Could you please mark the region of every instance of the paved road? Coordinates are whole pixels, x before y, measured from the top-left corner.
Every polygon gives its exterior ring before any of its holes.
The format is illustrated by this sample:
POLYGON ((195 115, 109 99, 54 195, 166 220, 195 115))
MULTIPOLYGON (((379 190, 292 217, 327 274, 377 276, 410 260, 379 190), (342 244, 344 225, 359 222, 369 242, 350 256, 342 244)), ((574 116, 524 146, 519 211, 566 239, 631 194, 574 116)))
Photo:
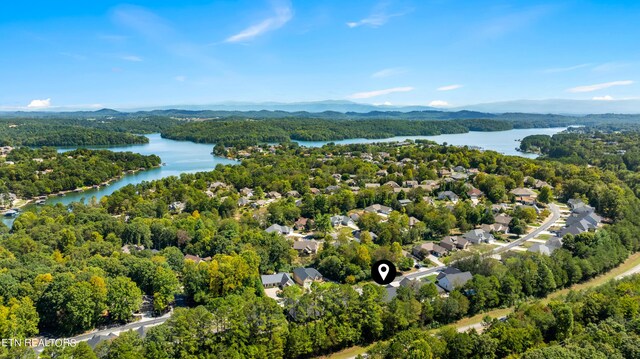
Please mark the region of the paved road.
MULTIPOLYGON (((97 335, 107 335, 113 332, 119 332, 131 330, 136 330, 143 326, 158 325, 163 323, 170 318, 171 312, 160 317, 144 319, 140 321, 102 330, 99 330, 69 338, 79 342, 88 340, 97 335)), ((554 204, 550 204, 549 208, 552 214, 550 218, 533 231, 525 236, 506 245, 495 248, 491 253, 496 254, 508 250, 521 244, 529 239, 533 238, 541 232, 546 230, 552 226, 560 217, 559 208, 554 204)), ((443 270, 447 266, 439 266, 435 267, 423 268, 422 269, 404 276, 398 276, 391 285, 398 286, 400 281, 405 278, 416 279, 425 277, 443 270)), ((34 349, 39 353, 45 348, 38 347, 34 349)))
MULTIPOLYGON (((503 246, 500 246, 494 249, 489 253, 493 254, 498 254, 518 246, 530 239, 534 238, 542 232, 547 230, 557 222, 560 217, 560 211, 558 206, 554 204, 549 204, 549 209, 551 213, 550 217, 538 227, 531 232, 518 239, 503 246)), ((397 286, 401 280, 405 278, 414 279, 419 279, 443 270, 447 266, 438 266, 436 267, 431 267, 402 276, 397 277, 392 283, 392 285, 397 286)))
MULTIPOLYGON (((145 318, 140 321, 130 323, 123 325, 100 330, 95 330, 91 332, 72 337, 66 338, 67 339, 74 340, 77 342, 86 341, 90 339, 96 335, 107 335, 114 332, 123 332, 131 330, 136 330, 144 326, 151 326, 158 325, 163 323, 170 318, 172 313, 168 313, 160 317, 152 318, 145 318)), ((41 353, 44 349, 43 345, 33 348, 37 353, 41 353)), ((64 339, 62 338, 43 338, 46 339, 64 339)))
POLYGON ((511 249, 520 245, 530 239, 534 238, 542 232, 545 231, 555 224, 555 223, 560 217, 560 211, 558 206, 554 204, 549 204, 549 209, 551 213, 551 217, 537 228, 528 234, 518 239, 507 244, 507 245, 496 248, 492 251, 492 254, 497 254, 504 251, 511 249))

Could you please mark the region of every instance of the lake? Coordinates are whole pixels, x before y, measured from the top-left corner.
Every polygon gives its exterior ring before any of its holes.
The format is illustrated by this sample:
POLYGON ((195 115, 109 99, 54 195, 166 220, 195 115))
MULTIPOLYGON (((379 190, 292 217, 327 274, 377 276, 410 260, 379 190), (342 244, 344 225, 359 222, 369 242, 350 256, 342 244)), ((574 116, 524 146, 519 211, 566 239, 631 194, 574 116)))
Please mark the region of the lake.
POLYGON ((320 147, 328 143, 342 144, 390 142, 409 140, 430 140, 441 144, 446 143, 450 145, 463 146, 476 146, 488 150, 493 150, 506 155, 513 155, 530 158, 536 158, 538 155, 523 153, 516 150, 519 145, 518 140, 530 135, 541 134, 552 135, 560 132, 566 129, 566 127, 559 127, 557 128, 514 129, 506 131, 484 132, 478 132, 474 131, 466 133, 454 134, 448 134, 429 136, 400 136, 383 139, 366 139, 362 138, 331 141, 296 141, 301 145, 309 147, 320 147))
MULTIPOLYGON (((239 162, 211 155, 213 144, 200 144, 188 141, 177 141, 163 138, 158 134, 147 135, 149 143, 141 145, 119 146, 110 147, 106 146, 88 147, 94 149, 107 149, 118 152, 129 151, 146 155, 157 154, 165 165, 162 167, 127 175, 107 186, 78 193, 70 193, 63 197, 50 197, 46 203, 51 204, 61 203, 66 204, 83 200, 87 201, 93 197, 99 199, 127 185, 156 180, 170 176, 178 176, 182 173, 192 173, 213 170, 217 164, 234 164, 239 162)), ((535 154, 524 154, 515 150, 520 145, 517 141, 529 135, 538 134, 552 135, 567 129, 563 128, 516 129, 507 131, 485 132, 472 132, 457 134, 450 134, 431 136, 401 136, 382 139, 350 139, 334 141, 296 141, 301 145, 309 147, 320 147, 331 142, 338 144, 349 144, 387 142, 424 139, 429 140, 442 144, 477 146, 487 150, 493 150, 504 154, 535 158, 535 154)), ((2 222, 11 227, 14 218, 2 217, 2 222)), ((73 148, 59 148, 60 153, 73 148)))

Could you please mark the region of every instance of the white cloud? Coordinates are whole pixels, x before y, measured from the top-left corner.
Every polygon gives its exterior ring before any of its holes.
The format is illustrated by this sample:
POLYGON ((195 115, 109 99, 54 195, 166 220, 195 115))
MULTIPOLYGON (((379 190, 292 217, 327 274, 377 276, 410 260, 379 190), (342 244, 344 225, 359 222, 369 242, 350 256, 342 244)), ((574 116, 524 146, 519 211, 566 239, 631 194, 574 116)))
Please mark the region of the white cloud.
POLYGON ((627 67, 631 65, 629 63, 617 62, 607 62, 609 63, 604 63, 594 67, 591 71, 598 72, 610 72, 626 68, 627 67))
POLYGON ((628 80, 622 81, 616 81, 604 83, 574 87, 566 90, 568 92, 574 93, 591 92, 608 88, 616 86, 630 85, 634 83, 634 81, 628 80))
POLYGON ((120 57, 120 59, 127 61, 136 62, 141 62, 144 60, 140 57, 135 55, 125 55, 120 57))
POLYGON ((269 31, 275 30, 283 26, 293 18, 293 12, 290 5, 276 6, 274 16, 268 18, 247 28, 240 32, 227 38, 225 42, 233 43, 249 41, 269 31))
POLYGON ((428 106, 435 107, 447 107, 451 105, 447 102, 442 100, 432 100, 428 105, 428 106))
POLYGON ((377 5, 373 10, 371 14, 367 17, 357 21, 347 22, 346 25, 350 28, 355 28, 361 26, 379 27, 387 23, 391 18, 406 15, 410 11, 406 10, 402 12, 394 13, 388 13, 387 11, 388 3, 384 2, 377 5))
POLYGON ((377 106, 393 106, 393 104, 391 102, 387 101, 380 103, 375 103, 372 105, 377 106))
POLYGON ((372 74, 371 77, 374 78, 383 78, 390 77, 402 74, 407 72, 406 68, 396 67, 394 68, 389 68, 383 69, 372 74))
POLYGON ((51 100, 52 99, 49 98, 45 99, 35 99, 30 102, 27 107, 30 108, 38 109, 47 108, 51 106, 51 100))
POLYGON ((186 76, 180 75, 178 76, 177 77, 176 75, 175 80, 179 82, 183 82, 186 81, 186 76))
POLYGON ((604 95, 606 96, 597 96, 592 98, 592 100, 599 101, 611 101, 615 99, 613 97, 609 95, 604 95))
POLYGON ((412 87, 397 87, 395 88, 391 88, 387 89, 364 92, 355 93, 349 96, 349 98, 354 99, 364 99, 371 98, 394 93, 403 92, 409 92, 415 89, 412 87))
POLYGON ((436 89, 439 91, 449 91, 461 88, 463 85, 458 84, 452 84, 454 85, 443 86, 436 89))
POLYGON ((582 64, 566 67, 562 67, 545 69, 540 72, 544 73, 556 73, 567 72, 591 66, 591 64, 589 63, 584 63, 586 64, 582 64))

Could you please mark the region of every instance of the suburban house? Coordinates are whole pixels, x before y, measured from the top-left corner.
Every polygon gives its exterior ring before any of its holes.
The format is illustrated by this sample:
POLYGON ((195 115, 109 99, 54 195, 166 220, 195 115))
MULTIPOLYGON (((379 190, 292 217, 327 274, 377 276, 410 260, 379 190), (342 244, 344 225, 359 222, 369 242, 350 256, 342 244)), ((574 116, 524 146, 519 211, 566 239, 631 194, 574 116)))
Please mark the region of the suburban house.
POLYGON ((459 196, 454 193, 455 192, 449 191, 443 191, 438 193, 438 199, 441 200, 448 200, 453 202, 457 202, 459 200, 459 196))
POLYGON ((416 218, 412 216, 410 216, 408 222, 409 226, 412 227, 421 222, 421 221, 416 218))
POLYGON ((437 284, 441 287, 448 292, 450 292, 465 285, 468 281, 472 279, 472 274, 469 272, 463 272, 456 268, 452 267, 446 267, 437 277, 437 284))
POLYGON ((262 284, 264 289, 272 288, 276 287, 282 289, 285 287, 290 286, 294 284, 293 280, 288 273, 277 273, 275 274, 265 275, 261 275, 262 284))
POLYGON ((484 193, 480 190, 474 187, 473 187, 467 191, 467 195, 469 196, 472 201, 476 201, 480 199, 483 195, 484 193))
POLYGON ((239 207, 241 207, 248 206, 251 202, 248 198, 244 197, 243 197, 239 199, 237 203, 239 207))
POLYGON ((320 282, 324 279, 320 272, 313 268, 308 268, 298 267, 293 270, 293 278, 296 283, 301 286, 308 289, 313 282, 320 282))
POLYGON ((273 192, 268 192, 266 196, 269 198, 274 199, 279 199, 283 196, 278 192, 272 191, 273 192))
POLYGON ((398 201, 401 206, 404 207, 412 203, 413 201, 409 199, 402 199, 398 201))
POLYGON ((364 211, 377 214, 388 215, 392 212, 393 209, 389 207, 382 205, 378 204, 374 204, 370 206, 369 206, 364 209, 364 211))
MULTIPOLYGON (((357 241, 359 241, 361 240, 361 236, 363 232, 363 231, 359 230, 354 230, 352 233, 352 234, 357 241)), ((365 231, 366 232, 368 232, 372 240, 373 241, 377 241, 375 240, 379 237, 374 233, 369 231, 365 231)))
POLYGON ((389 181, 383 184, 385 185, 382 186, 388 186, 392 188, 399 188, 401 187, 397 182, 393 181, 389 181))
POLYGON ((286 196, 289 197, 293 197, 295 198, 300 197, 300 193, 299 192, 295 190, 291 190, 291 191, 286 192, 286 196))
POLYGON ((348 216, 344 215, 337 215, 331 217, 330 220, 333 227, 342 226, 351 226, 351 227, 355 226, 355 224, 353 220, 348 216))
POLYGON ((457 181, 460 180, 466 180, 468 177, 469 176, 465 173, 456 172, 452 173, 450 177, 455 180, 457 181))
POLYGON ((339 191, 341 187, 336 185, 330 185, 325 188, 325 193, 330 194, 335 193, 339 191))
POLYGON ((297 251, 301 255, 306 255, 317 254, 317 253, 321 246, 321 242, 313 240, 301 240, 293 242, 293 249, 297 251))
POLYGON ((498 223, 495 223, 491 224, 482 224, 480 228, 486 232, 507 233, 508 231, 508 226, 498 223))
POLYGON ((451 175, 451 171, 449 169, 445 168, 441 168, 438 172, 439 176, 442 177, 446 177, 451 175))
POLYGON ((380 184, 378 183, 365 183, 365 188, 376 188, 380 187, 380 184))
POLYGON ((558 248, 551 246, 545 243, 535 243, 534 245, 527 249, 530 253, 531 252, 549 256, 558 248))
POLYGON ((309 221, 309 219, 304 217, 299 217, 294 224, 294 228, 297 230, 302 231, 300 230, 305 230, 309 221))
POLYGON ((290 227, 286 226, 282 226, 278 224, 274 224, 264 230, 268 233, 278 233, 284 235, 288 235, 293 233, 293 229, 290 227))
POLYGON ((409 188, 413 188, 418 187, 419 184, 418 181, 413 180, 403 181, 403 186, 409 188))
POLYGON ((173 212, 183 212, 186 206, 186 204, 182 202, 174 202, 169 205, 169 210, 173 212))
POLYGON ((440 257, 445 255, 449 252, 445 248, 433 242, 426 242, 413 247, 412 252, 413 255, 421 259, 423 259, 430 254, 435 255, 433 256, 440 257))
POLYGON ((602 220, 600 216, 596 214, 594 208, 581 202, 574 201, 574 202, 569 204, 572 206, 572 213, 566 220, 566 226, 557 232, 559 237, 563 237, 567 234, 576 235, 598 227, 602 220))
POLYGON ((482 229, 473 229, 463 235, 463 238, 473 244, 488 243, 492 243, 495 239, 491 233, 486 231, 482 229))
POLYGON ((519 202, 525 204, 535 204, 537 196, 537 195, 533 190, 526 188, 516 188, 510 191, 510 193, 514 195, 516 202, 519 202))
POLYGON ((452 251, 458 249, 462 250, 467 249, 469 245, 469 241, 461 237, 455 236, 446 236, 440 241, 439 245, 448 250, 448 251, 452 251))
POLYGON ((503 213, 500 213, 494 217, 494 222, 501 225, 506 226, 508 227, 512 219, 512 217, 503 213))
POLYGON ((453 251, 457 249, 455 242, 452 240, 450 236, 449 236, 442 239, 439 244, 440 246, 449 251, 453 251))

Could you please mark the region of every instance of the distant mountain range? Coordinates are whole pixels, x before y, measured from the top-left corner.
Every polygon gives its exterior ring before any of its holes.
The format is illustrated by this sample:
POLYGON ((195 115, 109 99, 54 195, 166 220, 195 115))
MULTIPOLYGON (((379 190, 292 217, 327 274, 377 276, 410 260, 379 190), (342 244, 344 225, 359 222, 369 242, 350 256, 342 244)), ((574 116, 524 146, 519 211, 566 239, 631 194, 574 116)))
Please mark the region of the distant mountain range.
POLYGON ((617 113, 618 114, 640 114, 640 99, 620 100, 579 100, 557 99, 550 99, 546 100, 521 100, 487 103, 457 107, 450 110, 470 110, 494 113, 518 112, 523 113, 547 113, 577 115, 617 113))
POLYGON ((272 102, 253 103, 249 102, 226 102, 207 105, 191 105, 167 106, 135 109, 139 110, 180 109, 191 110, 233 111, 275 111, 319 113, 329 111, 345 113, 363 113, 383 111, 411 112, 416 111, 454 111, 467 110, 488 113, 509 113, 516 112, 520 113, 581 115, 613 113, 624 114, 640 114, 640 99, 624 100, 584 100, 549 99, 545 100, 519 100, 485 103, 448 108, 438 108, 427 106, 410 106, 374 105, 342 100, 332 100, 308 102, 296 102, 292 103, 272 102))
POLYGON ((318 113, 329 111, 340 112, 344 113, 351 112, 365 113, 375 111, 399 111, 403 112, 433 110, 437 110, 436 108, 427 106, 402 106, 378 105, 359 103, 343 100, 327 100, 323 101, 301 102, 286 103, 280 102, 225 102, 206 105, 180 105, 140 108, 134 109, 144 111, 173 109, 196 110, 227 111, 260 111, 264 110, 269 111, 303 112, 318 113))
POLYGON ((549 100, 521 100, 486 103, 450 108, 437 108, 426 106, 405 106, 377 105, 338 100, 287 103, 275 102, 227 102, 204 105, 179 105, 117 110, 105 109, 94 111, 77 111, 65 108, 53 108, 41 111, 8 111, 0 112, 0 117, 56 117, 63 113, 67 116, 82 117, 92 116, 103 117, 109 116, 154 115, 183 117, 187 116, 200 117, 230 116, 283 117, 289 116, 312 117, 323 114, 319 117, 354 118, 406 117, 410 113, 420 113, 419 118, 490 118, 496 115, 509 113, 532 114, 584 115, 591 114, 640 114, 640 100, 579 100, 551 99, 549 100))

